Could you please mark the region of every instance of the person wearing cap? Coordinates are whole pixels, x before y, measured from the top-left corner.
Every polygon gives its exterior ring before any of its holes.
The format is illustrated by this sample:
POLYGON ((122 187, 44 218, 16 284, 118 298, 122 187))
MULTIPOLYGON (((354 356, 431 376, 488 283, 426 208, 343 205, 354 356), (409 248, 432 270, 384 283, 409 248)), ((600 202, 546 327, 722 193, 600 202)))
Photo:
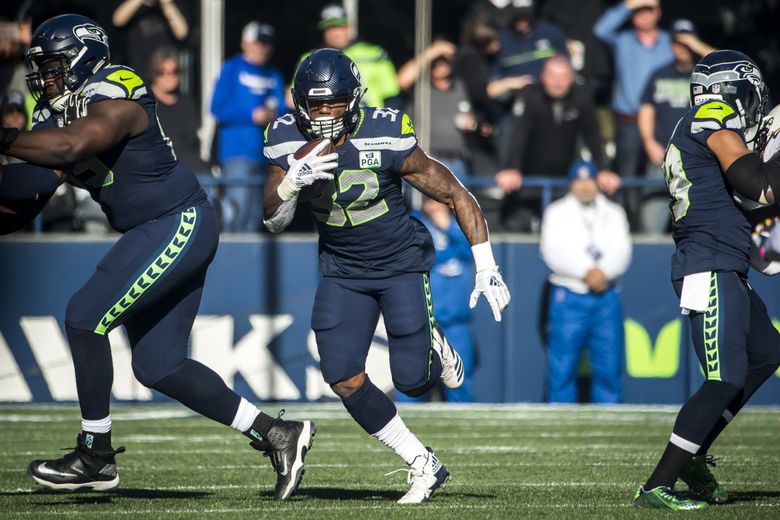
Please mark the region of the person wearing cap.
MULTIPOLYGON (((611 48, 614 58, 615 77, 613 88, 612 108, 614 113, 615 155, 615 168, 621 177, 638 177, 644 169, 642 141, 639 134, 637 123, 642 94, 654 70, 673 62, 674 58, 671 48, 671 38, 668 32, 658 28, 661 12, 659 0, 625 0, 604 12, 594 27, 594 33, 611 48), (631 29, 620 30, 621 26, 631 18, 631 29)), ((626 194, 626 202, 633 225, 638 219, 639 193, 635 190, 626 194)))
MULTIPOLYGON (((352 36, 353 29, 349 21, 346 10, 339 4, 332 4, 324 7, 321 12, 318 28, 322 33, 323 42, 320 48, 334 48, 343 51, 357 66, 360 71, 363 83, 366 88, 366 92, 361 102, 367 106, 400 108, 400 89, 396 69, 385 49, 378 45, 359 40, 355 41, 352 36)), ((299 63, 312 52, 311 50, 300 57, 299 63)))
POLYGON ((590 396, 593 403, 620 403, 624 345, 622 301, 617 281, 628 268, 631 258, 631 241, 625 211, 600 193, 595 179, 598 169, 594 163, 577 161, 569 169, 570 189, 566 196, 550 205, 543 214, 540 248, 543 260, 551 272, 549 276, 550 290, 546 331, 548 356, 547 383, 547 397, 550 402, 577 403, 576 378, 582 352, 587 347, 592 374, 590 396))
POLYGON ((281 73, 269 64, 274 48, 275 29, 267 24, 252 20, 242 30, 241 53, 225 61, 214 89, 211 104, 211 111, 218 123, 218 157, 224 179, 252 177, 258 179, 258 184, 226 186, 221 200, 222 218, 222 232, 257 232, 260 228, 262 213, 262 182, 268 173, 268 163, 263 154, 263 132, 267 124, 278 115, 286 112, 284 100, 284 83, 281 73))
MULTIPOLYGON (((674 55, 674 62, 658 69, 652 74, 643 93, 638 118, 638 127, 647 159, 646 178, 663 179, 662 165, 666 146, 679 119, 686 113, 690 105, 689 83, 691 73, 698 59, 716 50, 698 38, 694 24, 690 20, 680 19, 673 22, 671 31, 672 37, 671 48, 674 55)), ((670 219, 668 207, 668 192, 663 189, 644 196, 641 208, 640 230, 645 233, 661 234, 666 232, 670 219)))

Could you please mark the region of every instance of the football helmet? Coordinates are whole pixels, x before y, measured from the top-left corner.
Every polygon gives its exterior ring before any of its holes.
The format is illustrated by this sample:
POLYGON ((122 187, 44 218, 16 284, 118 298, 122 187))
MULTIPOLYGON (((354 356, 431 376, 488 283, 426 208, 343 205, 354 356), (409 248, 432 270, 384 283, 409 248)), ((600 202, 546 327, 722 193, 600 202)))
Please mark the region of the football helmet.
POLYGON ((690 87, 691 105, 695 106, 710 100, 722 100, 737 110, 744 128, 747 129, 759 125, 768 107, 768 91, 759 68, 753 60, 741 52, 730 50, 718 50, 707 55, 696 64, 691 74, 690 87))
POLYGON ((334 141, 346 132, 352 131, 359 120, 359 105, 365 90, 362 83, 360 73, 355 63, 340 50, 328 48, 315 51, 302 60, 295 74, 291 90, 294 106, 294 116, 300 130, 308 139, 321 138, 328 138, 334 141), (335 117, 311 117, 311 106, 325 101, 342 102, 347 104, 342 115, 335 117))
POLYGON ((47 101, 50 108, 57 112, 62 112, 69 97, 80 89, 92 75, 110 62, 110 55, 106 31, 94 21, 84 16, 72 14, 66 14, 51 18, 41 24, 33 34, 29 49, 26 54, 26 61, 31 71, 26 77, 28 88, 36 101, 46 94, 45 81, 52 78, 62 79, 62 91, 55 95, 48 95, 47 101))

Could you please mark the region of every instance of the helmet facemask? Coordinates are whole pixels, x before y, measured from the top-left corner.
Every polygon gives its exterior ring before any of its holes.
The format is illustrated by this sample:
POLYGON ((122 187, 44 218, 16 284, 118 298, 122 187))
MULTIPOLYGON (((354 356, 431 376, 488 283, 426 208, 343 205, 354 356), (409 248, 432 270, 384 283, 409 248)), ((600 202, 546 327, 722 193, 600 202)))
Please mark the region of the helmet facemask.
POLYGON ((296 112, 296 120, 311 138, 327 138, 335 141, 345 133, 353 129, 358 119, 359 96, 337 97, 329 97, 304 96, 294 92, 293 98, 296 112), (318 116, 312 119, 312 110, 326 102, 331 105, 338 106, 344 105, 344 111, 338 116, 318 116))

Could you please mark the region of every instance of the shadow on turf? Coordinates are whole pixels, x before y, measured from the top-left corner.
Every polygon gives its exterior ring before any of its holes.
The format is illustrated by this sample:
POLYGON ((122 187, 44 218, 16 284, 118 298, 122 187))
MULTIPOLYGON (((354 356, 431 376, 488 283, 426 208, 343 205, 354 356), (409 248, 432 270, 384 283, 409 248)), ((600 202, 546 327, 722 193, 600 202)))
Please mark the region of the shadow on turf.
MULTIPOLYGON (((308 488, 298 490, 294 495, 299 498, 307 498, 327 500, 398 500, 404 493, 404 491, 388 490, 370 490, 348 489, 328 487, 306 487, 308 488)), ((434 498, 442 498, 446 496, 457 498, 471 498, 486 499, 495 498, 496 495, 472 493, 453 493, 446 490, 436 494, 434 498)), ((273 493, 263 493, 263 496, 272 497, 273 493)))
POLYGON ((139 488, 121 488, 115 491, 103 492, 61 492, 44 489, 29 491, 1 492, 0 496, 16 496, 25 495, 37 497, 61 497, 60 500, 37 502, 37 505, 90 504, 110 503, 117 498, 142 499, 201 499, 211 495, 211 492, 180 490, 163 490, 139 488))
POLYGON ((733 491, 729 492, 729 498, 727 503, 749 502, 762 500, 768 498, 775 498, 780 497, 780 491, 756 490, 754 491, 733 491))

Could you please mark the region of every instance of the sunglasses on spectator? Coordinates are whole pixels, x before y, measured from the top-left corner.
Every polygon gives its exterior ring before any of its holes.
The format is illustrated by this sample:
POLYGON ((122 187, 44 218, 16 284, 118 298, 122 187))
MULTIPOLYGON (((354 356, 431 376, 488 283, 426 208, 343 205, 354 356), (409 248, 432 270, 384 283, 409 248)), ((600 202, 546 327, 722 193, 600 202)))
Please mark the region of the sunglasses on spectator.
POLYGON ((180 71, 179 67, 174 69, 158 69, 155 71, 156 75, 162 76, 169 75, 180 75, 180 71))

